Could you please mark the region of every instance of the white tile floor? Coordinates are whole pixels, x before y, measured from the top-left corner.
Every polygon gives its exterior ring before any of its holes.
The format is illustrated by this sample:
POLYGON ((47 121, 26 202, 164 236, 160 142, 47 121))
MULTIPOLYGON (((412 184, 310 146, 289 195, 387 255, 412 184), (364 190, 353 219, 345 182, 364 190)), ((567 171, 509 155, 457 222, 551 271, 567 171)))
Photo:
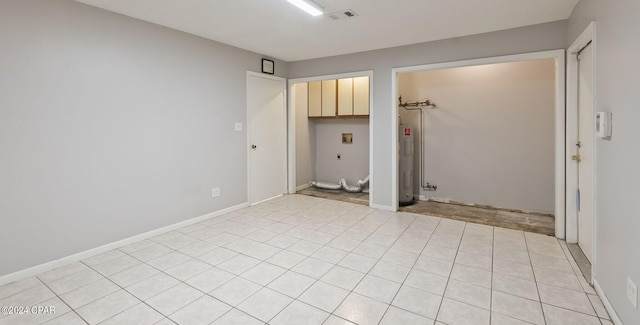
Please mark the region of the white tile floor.
POLYGON ((552 237, 407 213, 390 213, 347 203, 296 195, 290 195, 154 237, 29 278, 0 287, 0 306, 55 306, 55 313, 12 315, 0 314, 1 324, 352 324, 612 324, 599 298, 581 275, 565 244, 552 237))

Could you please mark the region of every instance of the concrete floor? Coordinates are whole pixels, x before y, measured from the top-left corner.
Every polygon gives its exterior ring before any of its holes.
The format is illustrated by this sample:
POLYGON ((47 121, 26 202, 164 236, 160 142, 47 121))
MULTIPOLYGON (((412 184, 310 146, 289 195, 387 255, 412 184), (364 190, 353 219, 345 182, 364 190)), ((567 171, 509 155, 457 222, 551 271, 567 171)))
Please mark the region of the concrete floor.
POLYGON ((310 187, 309 188, 295 192, 298 194, 321 198, 364 205, 367 206, 369 205, 369 193, 351 193, 340 190, 327 190, 310 187))
MULTIPOLYGON (((418 201, 416 204, 399 208, 400 211, 433 216, 450 219, 481 224, 531 232, 552 236, 555 234, 555 220, 553 216, 548 214, 532 213, 521 212, 513 210, 445 203, 426 201, 418 201)), ((369 197, 368 193, 348 193, 340 190, 325 190, 313 188, 309 188, 296 192, 299 194, 365 205, 369 205, 369 197)))

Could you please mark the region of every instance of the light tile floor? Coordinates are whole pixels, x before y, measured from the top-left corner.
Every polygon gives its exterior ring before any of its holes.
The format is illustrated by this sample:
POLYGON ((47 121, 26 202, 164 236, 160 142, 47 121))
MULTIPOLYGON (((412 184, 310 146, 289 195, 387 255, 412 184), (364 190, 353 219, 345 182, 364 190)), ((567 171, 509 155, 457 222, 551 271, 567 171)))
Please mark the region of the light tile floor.
POLYGON ((0 314, 0 324, 352 324, 612 324, 599 298, 582 276, 565 243, 548 236, 408 213, 389 213, 354 204, 298 195, 289 195, 173 231, 0 287, 0 306, 55 306, 55 313, 0 314))

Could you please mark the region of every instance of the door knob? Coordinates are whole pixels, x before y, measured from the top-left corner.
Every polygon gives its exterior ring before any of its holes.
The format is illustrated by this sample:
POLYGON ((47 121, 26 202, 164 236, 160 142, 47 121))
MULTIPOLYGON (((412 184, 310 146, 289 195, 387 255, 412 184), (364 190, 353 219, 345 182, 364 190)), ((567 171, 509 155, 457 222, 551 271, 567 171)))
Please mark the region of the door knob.
POLYGON ((573 160, 577 162, 580 162, 581 160, 581 156, 579 155, 574 155, 570 158, 573 160))
POLYGON ((251 145, 251 148, 255 150, 257 147, 256 145, 251 145))

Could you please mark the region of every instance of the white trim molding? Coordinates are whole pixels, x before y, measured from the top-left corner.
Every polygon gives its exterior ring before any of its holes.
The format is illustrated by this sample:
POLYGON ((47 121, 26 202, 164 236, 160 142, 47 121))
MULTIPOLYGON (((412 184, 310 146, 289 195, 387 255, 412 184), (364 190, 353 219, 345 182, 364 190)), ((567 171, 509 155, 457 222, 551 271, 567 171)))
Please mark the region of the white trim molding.
POLYGON ((248 201, 231 207, 213 212, 159 228, 137 235, 100 246, 55 260, 2 276, 0 278, 0 286, 6 284, 24 279, 28 277, 37 275, 44 272, 84 259, 143 240, 168 232, 175 230, 213 218, 244 208, 249 206, 248 201))
POLYGON ((612 322, 616 325, 623 325, 622 321, 621 320, 615 311, 612 304, 611 304, 603 290, 599 284, 597 280, 593 279, 594 288, 597 294, 601 300, 610 317, 612 322))
POLYGON ((398 104, 397 100, 398 96, 397 91, 398 75, 403 72, 426 70, 420 66, 415 66, 417 67, 401 68, 393 68, 391 79, 392 84, 391 99, 391 114, 390 118, 391 122, 391 195, 391 211, 398 211, 399 205, 399 180, 398 176, 399 172, 399 154, 400 146, 399 148, 398 129, 399 125, 398 120, 398 104), (402 69, 410 69, 405 71, 402 69))
POLYGON ((397 206, 394 210, 394 207, 385 205, 381 205, 373 204, 370 203, 370 206, 371 208, 385 211, 396 212, 397 210, 397 206))

